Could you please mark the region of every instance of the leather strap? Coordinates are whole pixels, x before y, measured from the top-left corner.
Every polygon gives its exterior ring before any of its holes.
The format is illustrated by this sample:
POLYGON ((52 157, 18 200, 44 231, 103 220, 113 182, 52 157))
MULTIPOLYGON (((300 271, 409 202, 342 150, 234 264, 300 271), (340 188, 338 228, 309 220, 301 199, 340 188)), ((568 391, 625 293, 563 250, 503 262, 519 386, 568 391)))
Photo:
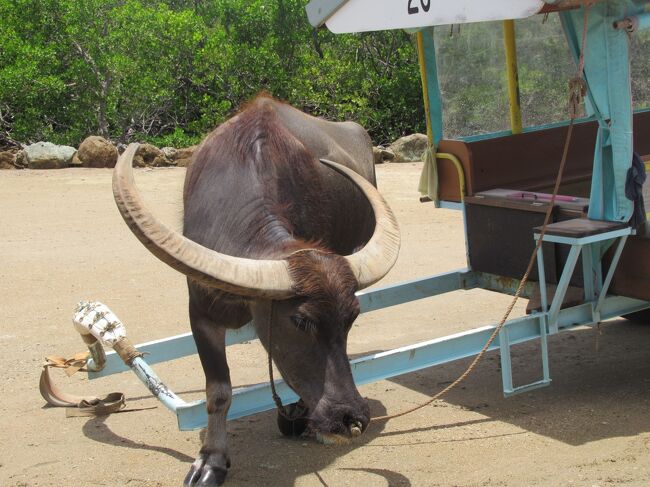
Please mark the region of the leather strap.
POLYGON ((78 396, 69 394, 62 391, 52 382, 49 370, 51 368, 64 368, 67 375, 71 375, 84 367, 89 353, 76 354, 72 359, 65 359, 61 357, 47 357, 40 377, 39 386, 40 393, 46 402, 52 406, 69 408, 66 413, 67 417, 84 416, 101 416, 121 411, 125 406, 125 399, 124 394, 117 392, 111 393, 103 397, 89 396, 78 396))

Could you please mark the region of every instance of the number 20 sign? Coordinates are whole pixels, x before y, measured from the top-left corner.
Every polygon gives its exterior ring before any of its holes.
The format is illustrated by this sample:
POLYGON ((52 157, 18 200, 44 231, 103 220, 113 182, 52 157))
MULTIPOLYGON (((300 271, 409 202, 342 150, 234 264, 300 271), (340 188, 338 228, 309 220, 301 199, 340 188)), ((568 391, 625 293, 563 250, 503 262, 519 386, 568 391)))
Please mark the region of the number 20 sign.
POLYGON ((417 0, 408 0, 407 9, 409 15, 413 15, 419 13, 421 7, 424 12, 429 12, 431 5, 431 0, 420 0, 420 8, 417 4, 417 0))
POLYGON ((524 18, 537 13, 545 5, 544 0, 354 0, 349 0, 336 11, 326 22, 328 28, 333 32, 338 33, 411 28, 485 21, 524 18))

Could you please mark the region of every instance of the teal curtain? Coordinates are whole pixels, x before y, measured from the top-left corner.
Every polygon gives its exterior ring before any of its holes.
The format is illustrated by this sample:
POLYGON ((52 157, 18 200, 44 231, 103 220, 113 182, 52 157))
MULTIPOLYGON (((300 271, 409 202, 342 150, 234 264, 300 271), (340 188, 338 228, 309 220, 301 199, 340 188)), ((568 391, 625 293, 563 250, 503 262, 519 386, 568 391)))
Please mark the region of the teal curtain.
MULTIPOLYGON (((627 32, 613 28, 613 22, 641 12, 645 3, 631 0, 611 0, 593 5, 589 10, 584 74, 588 87, 586 105, 587 113, 599 121, 599 126, 595 150, 589 214, 592 219, 627 222, 633 213, 633 202, 625 197, 625 183, 628 170, 632 163, 632 117, 633 113, 630 80, 629 39, 627 32)), ((560 13, 566 37, 576 62, 579 61, 584 20, 584 8, 560 13)))

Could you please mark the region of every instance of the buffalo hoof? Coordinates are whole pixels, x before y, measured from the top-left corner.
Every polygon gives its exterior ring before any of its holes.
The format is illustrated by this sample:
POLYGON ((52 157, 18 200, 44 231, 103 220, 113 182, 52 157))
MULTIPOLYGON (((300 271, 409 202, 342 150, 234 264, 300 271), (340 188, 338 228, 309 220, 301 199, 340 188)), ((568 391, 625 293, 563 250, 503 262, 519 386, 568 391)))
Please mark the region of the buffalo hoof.
POLYGON ((284 413, 278 411, 277 420, 278 427, 280 431, 284 436, 293 437, 299 437, 307 430, 308 422, 308 416, 309 410, 301 400, 297 403, 290 404, 284 407, 284 413))
POLYGON ((225 481, 228 469, 230 466, 230 461, 226 459, 226 464, 225 468, 210 463, 223 463, 221 462, 211 462, 211 457, 207 456, 201 455, 191 466, 189 471, 186 476, 183 483, 183 487, 212 487, 221 486, 225 481))

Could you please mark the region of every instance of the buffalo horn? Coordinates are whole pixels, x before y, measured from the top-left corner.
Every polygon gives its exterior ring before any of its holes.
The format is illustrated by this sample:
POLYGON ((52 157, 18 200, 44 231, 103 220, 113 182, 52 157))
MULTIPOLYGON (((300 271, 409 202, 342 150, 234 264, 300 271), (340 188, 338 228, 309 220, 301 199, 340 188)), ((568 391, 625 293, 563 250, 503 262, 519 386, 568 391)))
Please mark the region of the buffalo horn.
POLYGON ((242 258, 226 255, 204 247, 172 230, 156 219, 143 203, 135 184, 132 168, 132 161, 139 144, 130 144, 116 164, 113 176, 113 192, 119 210, 128 226, 149 251, 165 263, 194 280, 205 285, 243 296, 271 299, 287 299, 293 295, 291 281, 286 261, 280 260, 259 260, 242 258))
POLYGON ((360 289, 370 286, 386 275, 393 266, 398 256, 400 245, 400 233, 394 214, 376 188, 364 178, 352 170, 337 163, 324 159, 320 159, 321 162, 342 174, 353 182, 366 197, 372 208, 375 218, 375 229, 373 235, 364 247, 357 252, 346 257, 349 264, 359 284, 360 289))

